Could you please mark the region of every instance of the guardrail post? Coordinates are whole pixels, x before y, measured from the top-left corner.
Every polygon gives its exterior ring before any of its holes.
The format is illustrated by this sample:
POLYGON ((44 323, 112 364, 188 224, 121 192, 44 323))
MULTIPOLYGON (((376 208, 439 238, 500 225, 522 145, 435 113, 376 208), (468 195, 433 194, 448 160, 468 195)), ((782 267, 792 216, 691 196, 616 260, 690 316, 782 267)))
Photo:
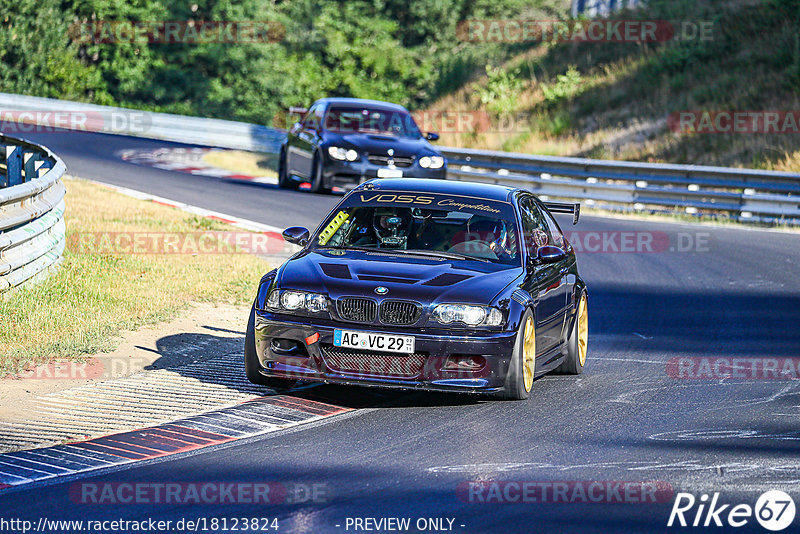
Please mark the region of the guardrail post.
POLYGON ((25 159, 24 164, 24 179, 26 182, 38 177, 38 167, 37 162, 39 162, 40 158, 39 154, 33 153, 29 153, 25 159))
MULTIPOLYGON (((7 172, 3 172, 5 173, 0 173, 0 188, 4 188, 8 186, 8 177, 7 172)), ((5 145, 0 145, 0 165, 5 165, 5 161, 6 149, 5 145)))
POLYGON ((7 181, 6 186, 9 187, 23 183, 22 171, 23 157, 23 148, 19 146, 6 146, 7 181))

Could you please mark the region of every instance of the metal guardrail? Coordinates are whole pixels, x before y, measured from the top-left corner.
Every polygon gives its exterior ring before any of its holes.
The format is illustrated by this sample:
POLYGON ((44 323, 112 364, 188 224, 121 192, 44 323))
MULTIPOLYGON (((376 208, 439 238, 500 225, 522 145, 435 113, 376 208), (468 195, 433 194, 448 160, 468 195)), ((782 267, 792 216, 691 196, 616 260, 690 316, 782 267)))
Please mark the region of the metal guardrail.
MULTIPOLYGON (((54 128, 63 128, 172 141, 183 143, 251 151, 277 152, 281 141, 285 135, 284 131, 260 125, 217 119, 210 119, 146 111, 6 93, 0 93, 0 116, 4 121, 19 120, 31 125, 36 124, 54 128)), ((24 135, 24 125, 17 128, 24 135)))
MULTIPOLYGON (((704 216, 722 216, 744 222, 777 222, 800 225, 800 174, 744 169, 686 165, 657 164, 557 157, 440 147, 448 162, 448 178, 452 179, 507 184, 529 188, 541 196, 570 201, 580 200, 587 206, 618 211, 659 211, 704 216)), ((20 117, 20 111, 27 111, 33 123, 37 113, 55 112, 80 114, 86 119, 81 129, 249 151, 276 153, 285 136, 284 131, 254 124, 139 111, 57 100, 0 93, 0 111, 15 110, 12 116, 20 117), (144 116, 141 120, 131 120, 135 113, 144 116)))
POLYGON ((32 280, 61 261, 65 245, 64 201, 65 189, 61 179, 66 169, 62 161, 46 148, 17 138, 0 135, 0 293, 32 280))
POLYGON ((622 211, 661 211, 703 215, 724 216, 738 221, 781 222, 788 224, 800 224, 800 174, 719 167, 628 162, 545 156, 440 147, 448 162, 448 178, 527 187, 541 197, 568 200, 579 200, 592 207, 622 211))

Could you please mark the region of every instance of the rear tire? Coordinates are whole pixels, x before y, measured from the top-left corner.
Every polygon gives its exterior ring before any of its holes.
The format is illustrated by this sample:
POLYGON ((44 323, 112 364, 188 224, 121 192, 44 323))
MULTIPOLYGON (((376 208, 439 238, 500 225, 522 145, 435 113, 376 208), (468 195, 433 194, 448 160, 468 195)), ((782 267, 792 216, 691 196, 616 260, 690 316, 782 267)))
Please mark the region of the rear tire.
POLYGON ((278 184, 280 188, 297 190, 299 184, 290 178, 288 172, 286 149, 282 147, 279 154, 278 175, 278 184))
POLYGON ((534 314, 528 309, 522 316, 505 385, 501 393, 501 397, 508 400, 524 400, 529 398, 535 374, 535 363, 536 350, 534 314))
POLYGON ((256 353, 254 329, 255 313, 255 309, 253 306, 248 322, 245 339, 244 350, 245 371, 248 379, 253 384, 265 386, 275 389, 290 389, 297 381, 291 380, 267 377, 260 373, 261 366, 256 353))
POLYGON ((320 194, 330 193, 330 189, 324 187, 324 180, 322 164, 322 156, 318 151, 314 156, 312 167, 311 184, 310 192, 320 194))
POLYGON ((576 312, 576 316, 567 343, 567 355, 565 359, 555 372, 561 374, 570 374, 574 375, 581 374, 586 362, 588 343, 588 302, 585 290, 580 296, 576 312))

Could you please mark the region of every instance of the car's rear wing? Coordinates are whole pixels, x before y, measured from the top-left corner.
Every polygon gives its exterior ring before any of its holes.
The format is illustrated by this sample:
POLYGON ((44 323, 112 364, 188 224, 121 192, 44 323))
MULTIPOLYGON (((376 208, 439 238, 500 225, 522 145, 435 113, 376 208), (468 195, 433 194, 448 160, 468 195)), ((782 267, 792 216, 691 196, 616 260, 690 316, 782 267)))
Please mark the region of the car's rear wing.
POLYGON ((289 109, 289 113, 292 114, 296 114, 303 115, 307 113, 308 109, 309 108, 297 107, 290 107, 289 109))
POLYGON ((552 213, 569 213, 573 214, 573 225, 577 224, 580 216, 580 203, 568 203, 548 202, 544 202, 545 207, 552 213))

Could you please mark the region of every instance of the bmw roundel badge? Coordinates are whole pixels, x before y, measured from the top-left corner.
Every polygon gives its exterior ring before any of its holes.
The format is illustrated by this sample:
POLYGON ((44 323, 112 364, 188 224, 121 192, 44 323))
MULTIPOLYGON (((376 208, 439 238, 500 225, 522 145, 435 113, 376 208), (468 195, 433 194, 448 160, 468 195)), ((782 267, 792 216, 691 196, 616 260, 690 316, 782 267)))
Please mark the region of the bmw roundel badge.
POLYGON ((389 290, 385 287, 383 286, 379 286, 374 289, 375 293, 379 295, 383 295, 387 294, 389 290))

